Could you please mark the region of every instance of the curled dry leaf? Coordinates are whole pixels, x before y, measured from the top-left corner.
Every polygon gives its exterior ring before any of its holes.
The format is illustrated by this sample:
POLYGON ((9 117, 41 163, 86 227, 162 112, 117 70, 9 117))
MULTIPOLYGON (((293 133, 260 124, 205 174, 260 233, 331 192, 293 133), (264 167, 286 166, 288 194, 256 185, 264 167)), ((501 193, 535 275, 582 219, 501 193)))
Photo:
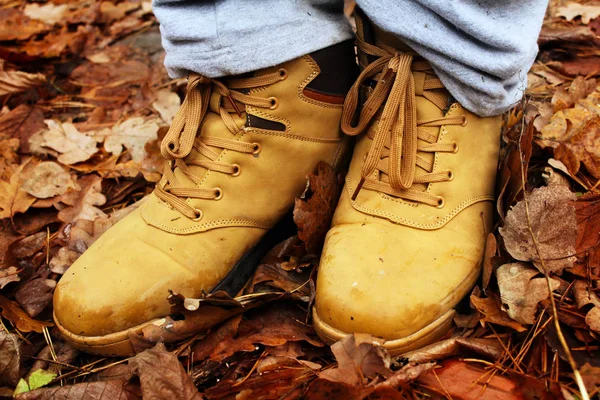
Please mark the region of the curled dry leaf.
MULTIPOLYGON (((496 274, 502 303, 509 316, 516 321, 523 324, 533 324, 535 320, 535 315, 539 302, 548 298, 549 294, 545 277, 535 277, 541 273, 523 263, 512 263, 503 265, 497 269, 496 274)), ((560 285, 559 281, 551 278, 551 285, 553 290, 557 289, 560 285)))
POLYGON ((475 338, 454 337, 440 341, 416 350, 406 353, 401 356, 401 360, 405 359, 412 363, 420 364, 443 359, 455 356, 464 356, 466 352, 473 353, 493 361, 499 358, 504 353, 504 347, 498 338, 475 338))
POLYGON ((64 194, 70 188, 77 190, 80 189, 69 172, 65 171, 65 169, 55 162, 47 161, 39 164, 27 175, 29 175, 23 182, 22 189, 36 198, 45 199, 64 194))
POLYGON ((598 307, 594 307, 586 314, 585 321, 589 327, 593 330, 597 332, 600 332, 600 308, 598 307))
POLYGON ((25 165, 22 165, 14 170, 8 182, 4 181, 0 181, 0 219, 11 218, 17 213, 23 213, 28 210, 35 200, 35 198, 21 189, 21 173, 25 165))
POLYGON ((6 71, 4 68, 4 61, 0 59, 0 96, 22 92, 28 89, 45 83, 46 78, 42 73, 32 74, 20 71, 6 71))
POLYGON ((129 360, 129 365, 133 373, 139 376, 141 385, 142 393, 144 399, 154 399, 159 400, 163 399, 178 400, 202 400, 203 396, 198 392, 191 379, 181 364, 178 360, 176 355, 167 351, 163 344, 159 343, 153 348, 145 351, 137 355, 133 358, 129 360))
POLYGON ((341 185, 332 167, 324 162, 320 162, 317 166, 316 173, 308 176, 308 185, 306 190, 302 197, 295 200, 295 205, 293 213, 294 221, 298 227, 298 236, 305 244, 307 250, 311 253, 318 253, 322 247, 325 236, 330 226, 331 221, 340 193, 341 185))
POLYGON ((102 189, 101 184, 102 179, 95 175, 85 175, 78 180, 77 185, 82 189, 78 191, 71 189, 61 196, 61 202, 69 206, 59 212, 58 216, 61 221, 68 222, 73 222, 82 219, 90 221, 94 221, 98 217, 108 217, 105 213, 96 207, 106 204, 106 198, 101 192, 102 189))
POLYGON ((98 151, 95 139, 83 133, 79 132, 73 124, 69 123, 62 124, 53 120, 45 120, 48 130, 41 133, 42 140, 41 145, 52 149, 60 153, 57 158, 60 163, 69 165, 88 160, 93 155, 98 151))
POLYGON ((53 323, 35 320, 29 317, 20 307, 16 302, 12 301, 1 295, 0 296, 0 309, 2 309, 2 316, 8 320, 21 331, 26 332, 35 332, 42 333, 44 327, 50 327, 54 325, 53 323))
POLYGON ((502 310, 499 298, 492 293, 489 294, 487 298, 480 298, 474 292, 470 297, 471 304, 476 309, 485 317, 479 321, 484 325, 487 323, 493 323, 499 325, 510 327, 518 332, 522 332, 526 330, 521 324, 511 319, 506 312, 502 310))
POLYGON ((527 216, 525 200, 518 202, 507 214, 504 227, 499 228, 499 232, 504 239, 505 246, 510 255, 519 261, 531 261, 543 273, 542 264, 537 253, 536 247, 529 230, 529 223, 538 243, 540 254, 544 261, 549 273, 561 273, 565 267, 571 267, 575 259, 575 248, 577 233, 577 226, 574 207, 569 202, 575 199, 575 195, 563 186, 552 186, 534 189, 528 197, 529 222, 527 216))
POLYGON ((0 329, 0 384, 7 384, 12 386, 16 386, 20 378, 20 374, 21 352, 18 338, 16 335, 8 333, 0 329))

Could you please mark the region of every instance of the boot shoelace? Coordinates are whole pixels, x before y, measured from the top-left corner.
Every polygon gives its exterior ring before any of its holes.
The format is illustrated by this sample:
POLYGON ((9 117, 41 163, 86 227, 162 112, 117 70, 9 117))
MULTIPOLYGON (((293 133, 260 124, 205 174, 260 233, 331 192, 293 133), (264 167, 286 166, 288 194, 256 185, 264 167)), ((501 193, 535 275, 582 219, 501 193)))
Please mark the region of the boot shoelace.
POLYGON ((257 156, 261 149, 260 144, 244 142, 233 138, 246 128, 237 124, 229 112, 234 112, 242 118, 240 109, 246 105, 262 108, 274 109, 277 105, 277 99, 273 97, 265 98, 246 94, 241 91, 270 85, 285 79, 287 75, 286 70, 280 69, 276 72, 255 77, 233 78, 226 80, 226 84, 216 79, 208 78, 198 74, 189 75, 185 100, 178 111, 161 145, 161 153, 169 162, 164 171, 165 183, 156 187, 155 194, 162 200, 187 217, 197 221, 202 218, 202 211, 189 204, 186 199, 200 199, 219 200, 224 195, 221 188, 199 188, 202 178, 194 174, 190 166, 198 166, 210 171, 214 171, 235 176, 239 175, 241 170, 239 165, 217 161, 220 153, 212 148, 223 149, 257 156), (202 137, 199 133, 202 122, 207 112, 213 92, 218 94, 218 111, 223 122, 232 135, 232 139, 212 137, 202 137), (184 186, 177 178, 174 172, 176 168, 193 182, 197 187, 184 186), (195 149, 200 156, 193 159, 184 159, 195 149), (228 105, 222 104, 224 100, 228 100, 228 105))
POLYGON ((411 70, 426 73, 422 96, 442 110, 446 107, 446 99, 431 90, 444 89, 442 82, 436 77, 431 67, 426 61, 414 60, 411 54, 397 52, 393 48, 374 46, 359 39, 358 44, 359 49, 369 55, 379 57, 363 70, 349 92, 344 105, 341 125, 343 132, 354 137, 367 129, 381 105, 385 103, 376 132, 372 130, 367 134, 373 141, 364 163, 361 173, 361 179, 352 197, 354 201, 361 189, 375 190, 395 197, 440 208, 444 206, 444 198, 413 187, 413 184, 424 184, 449 181, 453 179, 453 173, 449 171, 433 172, 433 164, 417 153, 430 153, 441 152, 456 153, 459 146, 455 143, 437 143, 438 137, 421 128, 428 127, 440 127, 444 125, 466 125, 466 116, 444 117, 417 121, 415 83, 411 70), (360 85, 366 80, 374 77, 378 81, 361 110, 357 124, 353 127, 352 120, 357 108, 360 85), (388 175, 389 183, 373 177, 376 170, 388 175), (421 167, 427 173, 416 175, 416 166, 421 167))

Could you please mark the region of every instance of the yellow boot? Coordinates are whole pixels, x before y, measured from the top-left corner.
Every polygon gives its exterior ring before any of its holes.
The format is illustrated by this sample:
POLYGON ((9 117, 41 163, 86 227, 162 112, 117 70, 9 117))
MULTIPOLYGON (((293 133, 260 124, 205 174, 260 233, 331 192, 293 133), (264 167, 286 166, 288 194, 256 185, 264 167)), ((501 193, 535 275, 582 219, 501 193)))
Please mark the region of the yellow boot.
POLYGON ((429 344, 448 332, 452 325, 455 305, 471 290, 479 275, 486 235, 492 227, 495 180, 500 139, 501 117, 480 118, 452 100, 428 63, 400 44, 394 43, 381 32, 374 32, 375 40, 365 41, 363 21, 358 19, 359 55, 362 72, 347 97, 341 128, 350 135, 359 135, 341 198, 325 243, 318 274, 316 302, 313 315, 314 327, 325 342, 335 341, 352 332, 368 333, 383 339, 385 347, 395 355, 429 344), (358 108, 359 89, 367 101, 358 108), (356 108, 360 110, 357 125, 352 125, 356 108))
POLYGON ((54 317, 60 332, 74 346, 85 351, 107 355, 127 355, 134 352, 128 335, 169 314, 169 289, 190 298, 219 289, 235 296, 251 277, 257 262, 282 236, 271 231, 293 206, 294 200, 305 188, 305 178, 321 160, 336 165, 341 156, 343 135, 339 128, 345 94, 356 78, 353 43, 345 42, 282 64, 240 77, 210 79, 197 75, 190 75, 186 98, 162 144, 163 155, 171 161, 154 192, 142 206, 109 230, 81 256, 60 280, 54 295, 54 317))

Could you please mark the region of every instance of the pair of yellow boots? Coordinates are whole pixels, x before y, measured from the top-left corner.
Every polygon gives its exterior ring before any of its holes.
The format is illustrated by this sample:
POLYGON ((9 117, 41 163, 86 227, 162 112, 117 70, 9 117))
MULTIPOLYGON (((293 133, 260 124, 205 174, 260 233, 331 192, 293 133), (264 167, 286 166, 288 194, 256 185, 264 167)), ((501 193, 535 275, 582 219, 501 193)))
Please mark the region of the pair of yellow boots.
POLYGON ((305 187, 305 178, 321 160, 337 166, 344 157, 344 133, 357 137, 346 180, 321 257, 313 319, 315 330, 328 343, 356 331, 382 338, 385 347, 395 355, 431 343, 450 330, 456 304, 471 290, 479 275, 487 231, 491 227, 501 119, 477 117, 452 100, 428 63, 414 54, 396 50, 377 35, 370 43, 359 33, 358 48, 361 73, 356 79, 354 44, 348 41, 247 76, 211 79, 191 74, 186 98, 162 144, 162 153, 170 162, 153 194, 143 205, 104 234, 66 273, 56 288, 54 299, 55 321, 63 336, 76 347, 95 354, 126 355, 134 352, 128 335, 169 314, 169 289, 191 298, 218 288, 234 294, 242 289, 263 253, 265 236, 290 209, 305 187))

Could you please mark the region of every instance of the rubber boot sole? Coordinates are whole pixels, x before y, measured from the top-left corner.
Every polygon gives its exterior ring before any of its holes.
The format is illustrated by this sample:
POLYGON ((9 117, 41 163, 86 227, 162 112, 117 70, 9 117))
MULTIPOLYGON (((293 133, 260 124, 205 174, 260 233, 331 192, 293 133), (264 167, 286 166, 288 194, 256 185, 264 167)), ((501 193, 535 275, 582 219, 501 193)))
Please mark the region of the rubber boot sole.
MULTIPOLYGON (((259 241, 257 245, 246 253, 236 264, 228 274, 210 293, 224 291, 233 297, 239 294, 250 280, 263 257, 277 244, 294 234, 296 230, 291 214, 284 218, 259 241)), ((161 325, 164 317, 157 318, 124 330, 101 336, 84 336, 76 334, 63 327, 54 314, 54 319, 56 326, 63 337, 70 345, 84 352, 105 356, 117 356, 124 357, 136 354, 130 337, 140 335, 145 327, 152 324, 161 325)))

